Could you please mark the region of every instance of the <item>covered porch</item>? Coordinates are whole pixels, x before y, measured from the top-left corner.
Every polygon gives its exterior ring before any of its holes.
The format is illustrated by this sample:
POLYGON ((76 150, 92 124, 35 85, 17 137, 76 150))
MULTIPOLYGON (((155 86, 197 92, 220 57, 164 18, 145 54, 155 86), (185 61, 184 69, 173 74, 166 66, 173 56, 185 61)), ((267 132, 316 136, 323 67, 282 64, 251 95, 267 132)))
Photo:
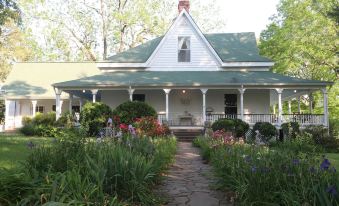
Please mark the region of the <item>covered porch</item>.
POLYGON ((328 126, 327 82, 307 80, 302 80, 272 73, 265 78, 268 72, 228 72, 224 71, 212 72, 147 72, 113 72, 72 81, 55 84, 57 119, 60 115, 58 108, 58 99, 62 92, 68 93, 72 96, 80 94, 94 102, 99 100, 113 108, 126 101, 144 101, 154 107, 158 113, 159 122, 166 123, 172 127, 202 127, 207 122, 213 122, 221 118, 241 119, 252 126, 257 122, 269 122, 278 127, 285 122, 298 122, 301 126, 314 125, 321 125, 328 126), (311 107, 309 113, 300 113, 300 97, 311 94, 318 90, 323 92, 323 114, 314 114, 311 107), (291 102, 292 98, 298 100, 298 111, 291 111, 291 103, 287 113, 283 113, 282 105, 284 101, 291 102), (272 105, 278 105, 277 110, 273 109, 272 105), (176 76, 168 79, 168 74, 176 76), (212 79, 204 79, 209 78, 210 74, 212 79))

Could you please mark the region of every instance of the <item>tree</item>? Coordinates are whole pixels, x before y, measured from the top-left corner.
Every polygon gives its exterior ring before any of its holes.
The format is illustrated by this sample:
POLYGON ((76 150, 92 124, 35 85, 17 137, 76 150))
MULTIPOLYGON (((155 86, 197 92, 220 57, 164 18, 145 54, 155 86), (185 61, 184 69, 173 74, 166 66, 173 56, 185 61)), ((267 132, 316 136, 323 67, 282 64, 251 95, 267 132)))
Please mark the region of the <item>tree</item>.
MULTIPOLYGON (((20 11, 15 1, 11 0, 0 0, 0 26, 3 26, 7 21, 11 19, 11 20, 20 21, 20 11)), ((1 29, 0 31, 0 36, 1 34, 1 29)))
MULTIPOLYGON (((157 36, 163 35, 173 20, 176 15, 177 11, 176 7, 178 2, 170 0, 104 0, 64 0, 60 1, 52 0, 25 0, 20 3, 26 16, 25 21, 25 25, 34 25, 36 39, 43 39, 43 41, 38 41, 45 52, 44 60, 88 60, 93 61, 100 60, 104 60, 109 56, 140 44, 157 36), (45 25, 43 29, 38 25, 45 25)), ((225 24, 217 11, 216 5, 213 1, 203 4, 193 1, 192 5, 192 14, 197 16, 196 18, 201 20, 204 31, 209 31, 213 28, 219 27, 225 24), (205 11, 203 16, 199 11, 205 11)))
MULTIPOLYGON (((278 6, 278 14, 272 17, 271 22, 264 31, 260 34, 260 42, 259 46, 261 54, 270 58, 276 62, 273 71, 280 73, 287 74, 291 76, 303 78, 338 82, 336 74, 337 65, 338 39, 337 18, 335 18, 338 6, 337 0, 281 0, 278 6)), ((330 112, 333 117, 339 116, 338 111, 334 109, 333 105, 337 105, 337 101, 335 93, 337 85, 329 90, 329 98, 330 112)), ((315 97, 316 104, 321 106, 322 95, 318 92, 315 97)))

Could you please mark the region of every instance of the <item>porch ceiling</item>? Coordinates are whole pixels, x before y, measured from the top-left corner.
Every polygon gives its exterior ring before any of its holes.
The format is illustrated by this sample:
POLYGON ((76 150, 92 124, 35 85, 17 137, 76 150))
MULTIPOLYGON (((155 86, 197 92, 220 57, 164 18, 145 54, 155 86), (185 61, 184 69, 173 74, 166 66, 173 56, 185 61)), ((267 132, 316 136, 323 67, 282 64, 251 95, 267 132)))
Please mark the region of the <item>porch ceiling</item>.
POLYGON ((54 87, 65 89, 97 88, 125 88, 130 86, 135 87, 203 87, 207 86, 214 87, 221 87, 242 86, 240 85, 258 87, 262 86, 266 87, 270 86, 285 87, 295 86, 298 87, 321 87, 332 84, 331 82, 312 80, 308 80, 290 77, 266 71, 185 71, 143 71, 131 72, 125 71, 127 72, 108 72, 93 76, 53 84, 54 87))

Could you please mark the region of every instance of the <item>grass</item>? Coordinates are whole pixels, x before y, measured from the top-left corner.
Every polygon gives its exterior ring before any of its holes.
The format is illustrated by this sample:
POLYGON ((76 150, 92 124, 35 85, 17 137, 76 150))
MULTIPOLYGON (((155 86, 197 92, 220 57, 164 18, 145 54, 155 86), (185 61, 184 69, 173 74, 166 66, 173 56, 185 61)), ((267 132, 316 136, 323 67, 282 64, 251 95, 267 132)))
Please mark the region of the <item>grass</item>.
POLYGON ((31 153, 31 149, 26 145, 31 141, 35 144, 49 144, 52 140, 51 138, 35 137, 30 137, 22 136, 19 134, 15 135, 8 136, 2 135, 0 135, 0 168, 12 169, 13 168, 20 167, 20 162, 26 159, 29 154, 31 153))
POLYGON ((333 166, 338 170, 339 170, 339 153, 327 153, 325 154, 326 156, 330 161, 333 166))

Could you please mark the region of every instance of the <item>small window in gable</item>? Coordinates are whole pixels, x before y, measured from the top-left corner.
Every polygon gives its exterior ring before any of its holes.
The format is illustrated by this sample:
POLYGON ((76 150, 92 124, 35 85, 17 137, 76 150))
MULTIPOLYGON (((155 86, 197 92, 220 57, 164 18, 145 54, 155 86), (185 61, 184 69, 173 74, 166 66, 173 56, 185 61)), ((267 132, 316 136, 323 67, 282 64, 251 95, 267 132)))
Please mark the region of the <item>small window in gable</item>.
POLYGON ((190 42, 190 37, 178 37, 178 62, 190 62, 191 56, 191 52, 190 47, 191 49, 190 42))

